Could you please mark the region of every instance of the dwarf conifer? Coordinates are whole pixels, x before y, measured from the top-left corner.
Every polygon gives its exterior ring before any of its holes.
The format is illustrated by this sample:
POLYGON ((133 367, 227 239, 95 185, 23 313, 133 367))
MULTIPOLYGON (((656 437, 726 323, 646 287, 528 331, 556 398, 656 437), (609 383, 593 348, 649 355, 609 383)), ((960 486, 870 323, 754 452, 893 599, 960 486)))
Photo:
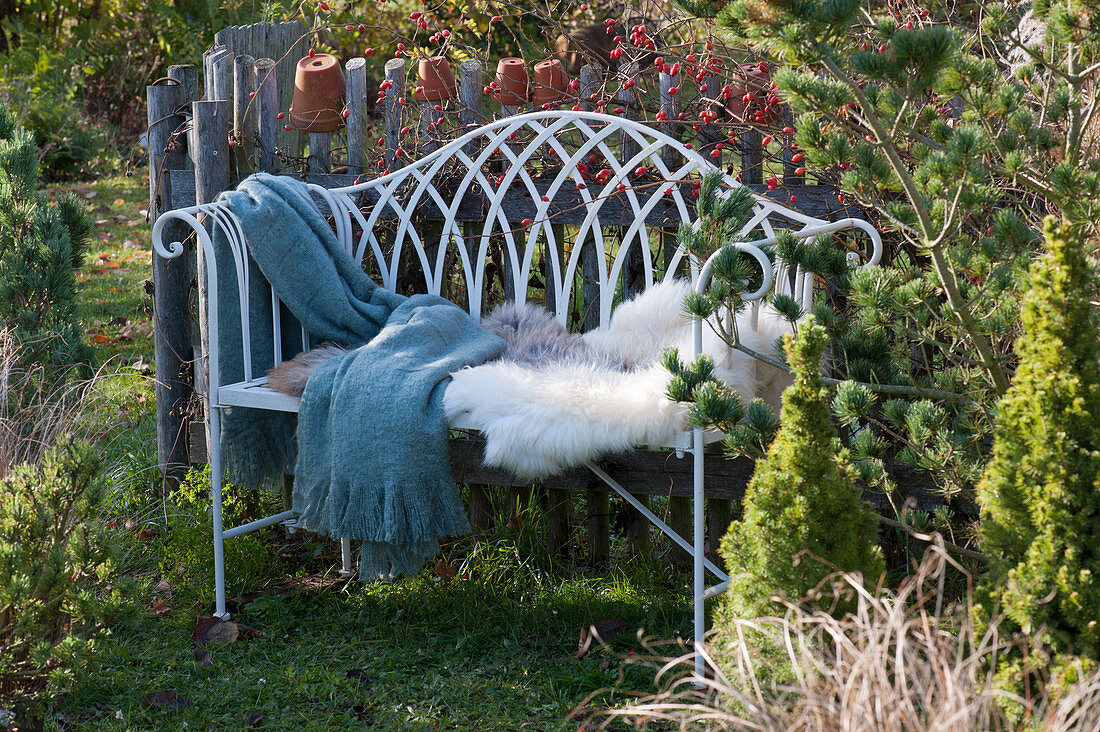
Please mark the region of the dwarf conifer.
POLYGON ((833 571, 862 572, 865 582, 876 583, 883 570, 883 560, 876 545, 878 521, 871 507, 862 501, 855 473, 840 446, 830 418, 830 396, 818 370, 826 339, 825 330, 811 319, 800 326, 797 337, 784 336, 786 355, 796 378, 784 393, 779 432, 764 458, 758 461, 745 495, 743 521, 733 524, 722 542, 721 552, 733 581, 725 601, 727 611, 743 617, 752 617, 767 608, 768 599, 776 593, 796 601, 803 599, 833 571))
POLYGON ((39 158, 33 135, 17 125, 12 114, 0 105, 0 329, 11 330, 23 359, 45 365, 67 365, 89 361, 92 354, 75 315, 76 284, 75 271, 83 262, 85 244, 91 230, 91 222, 78 198, 71 194, 60 197, 56 204, 50 205, 44 195, 37 191, 39 158))
POLYGON ((1050 218, 1045 225, 1047 251, 1031 267, 1031 286, 1025 296, 1022 317, 1024 331, 1016 347, 1019 363, 1011 390, 1001 402, 992 457, 977 490, 982 507, 982 549, 994 558, 980 588, 979 618, 986 622, 1001 611, 1007 617, 1001 628, 1021 630, 1056 652, 1100 658, 1100 382, 1100 282, 1095 264, 1088 258, 1087 241, 1078 227, 1059 226, 1050 218))

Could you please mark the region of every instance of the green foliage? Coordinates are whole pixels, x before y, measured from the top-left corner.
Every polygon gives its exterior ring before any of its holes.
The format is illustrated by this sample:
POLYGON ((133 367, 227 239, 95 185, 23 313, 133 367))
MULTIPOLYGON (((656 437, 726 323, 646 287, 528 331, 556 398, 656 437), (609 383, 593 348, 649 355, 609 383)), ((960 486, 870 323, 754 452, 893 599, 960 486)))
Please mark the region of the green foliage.
MULTIPOLYGON (((1008 389, 1016 362, 1013 349, 1020 330, 1019 309, 1027 267, 1037 248, 1042 217, 1050 211, 1096 235, 1100 221, 1100 174, 1091 127, 1100 72, 1100 33, 1090 4, 1069 0, 1037 4, 1032 18, 1027 3, 958 8, 942 5, 896 7, 871 0, 728 0, 716 13, 703 2, 692 7, 725 31, 728 40, 763 57, 772 69, 778 95, 795 113, 793 142, 811 175, 862 206, 885 236, 885 253, 878 266, 849 269, 848 265, 865 263, 865 242, 846 234, 804 242, 782 237, 776 242, 776 258, 826 280, 810 310, 828 332, 827 376, 884 395, 870 409, 845 412, 841 438, 855 454, 877 454, 883 470, 864 462, 884 490, 892 489, 890 477, 899 463, 922 471, 949 501, 970 497, 989 457, 996 400, 1008 389)), ((791 299, 780 296, 773 303, 785 318, 802 315, 791 299)))
POLYGON ((24 692, 35 690, 34 680, 73 669, 88 651, 98 623, 115 615, 131 588, 128 579, 118 576, 112 539, 99 521, 104 483, 96 478, 100 462, 92 445, 63 440, 38 463, 23 463, 11 467, 0 483, 0 677, 21 678, 27 682, 24 692))
POLYGON ((39 149, 40 169, 44 177, 50 181, 85 178, 93 168, 99 170, 108 170, 119 155, 111 139, 116 129, 100 120, 91 120, 85 109, 81 93, 84 76, 82 72, 83 46, 64 46, 53 50, 48 43, 25 43, 0 58, 0 102, 15 111, 19 124, 31 132, 39 149))
POLYGON ((83 331, 74 314, 76 293, 75 270, 81 265, 91 225, 82 203, 73 195, 62 196, 54 205, 48 204, 45 196, 36 191, 38 159, 34 140, 28 131, 17 126, 11 113, 0 106, 0 328, 12 331, 25 360, 55 366, 89 362, 94 354, 83 338, 83 331))
MULTIPOLYGON (((170 515, 160 563, 161 573, 168 582, 195 594, 198 600, 204 602, 212 599, 214 577, 213 536, 210 514, 210 467, 206 466, 201 469, 192 469, 169 500, 170 515)), ((226 572, 231 591, 238 591, 273 575, 274 556, 257 532, 236 537, 225 543, 226 572)), ((226 528, 258 518, 260 493, 226 483, 223 487, 223 523, 226 528)))
POLYGON ((1000 612, 1006 615, 1001 629, 1019 629, 1055 652, 1100 659, 1100 579, 1097 575, 1096 537, 1100 531, 1100 426, 1100 311, 1096 306, 1100 292, 1097 268, 1088 253, 1088 241, 1079 227, 1060 226, 1049 218, 1044 228, 1048 250, 1031 268, 1031 286, 1025 297, 1022 318, 1025 330, 1015 349, 1020 360, 1013 386, 1001 404, 992 458, 977 491, 983 510, 981 532, 982 549, 994 558, 980 588, 979 620, 987 623, 1000 612))
MULTIPOLYGON (((732 524, 720 547, 733 581, 724 601, 725 612, 737 617, 751 617, 770 611, 770 598, 777 594, 796 601, 810 595, 828 575, 836 571, 861 572, 866 583, 876 583, 883 571, 883 561, 876 544, 877 519, 871 507, 862 501, 855 474, 844 452, 840 451, 829 413, 829 395, 821 380, 819 364, 826 341, 825 330, 810 320, 800 327, 797 337, 785 336, 785 347, 796 381, 784 392, 780 431, 757 466, 746 492, 743 521, 732 524)), ((853 604, 840 602, 831 611, 845 613, 853 604)))
POLYGON ((691 365, 685 365, 680 361, 677 349, 668 347, 662 353, 662 364, 672 375, 666 392, 669 399, 676 402, 689 402, 688 423, 693 427, 706 429, 713 428, 725 431, 732 429, 746 415, 740 396, 733 392, 713 375, 714 361, 709 355, 703 354, 691 365))

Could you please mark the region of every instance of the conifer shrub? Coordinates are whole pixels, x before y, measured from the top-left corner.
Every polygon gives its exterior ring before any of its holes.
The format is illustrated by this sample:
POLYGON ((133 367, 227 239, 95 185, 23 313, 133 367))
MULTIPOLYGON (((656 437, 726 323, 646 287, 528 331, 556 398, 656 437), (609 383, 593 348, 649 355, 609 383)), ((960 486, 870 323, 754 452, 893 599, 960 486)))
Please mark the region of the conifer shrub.
MULTIPOLYGON (((865 582, 874 585, 884 570, 883 559, 876 543, 878 519, 869 505, 862 501, 856 475, 838 441, 837 432, 830 419, 830 396, 818 368, 826 341, 826 331, 811 318, 799 327, 797 337, 784 336, 784 347, 796 380, 783 394, 780 428, 765 457, 759 461, 745 493, 743 521, 732 524, 720 547, 731 576, 731 586, 724 599, 725 611, 735 617, 753 617, 770 610, 770 598, 777 595, 797 601, 810 595, 833 572, 862 573, 865 582)), ((850 600, 830 608, 839 615, 854 606, 850 600)))
POLYGON ((64 439, 46 451, 43 460, 11 466, 0 480, 0 698, 14 699, 19 706, 40 706, 51 692, 60 689, 65 678, 80 666, 103 622, 123 614, 131 598, 132 581, 117 575, 117 548, 99 518, 102 509, 104 482, 97 476, 101 461, 94 446, 64 439))
MULTIPOLYGON (((1045 222, 1046 252, 1030 267, 1031 286, 1025 296, 1021 317, 1024 330, 1016 346, 1019 363, 1012 386, 1000 405, 992 457, 977 490, 983 513, 980 534, 983 550, 993 558, 980 586, 975 614, 986 626, 1003 612, 1002 629, 1021 632, 1055 653, 1100 660, 1100 417, 1100 281, 1095 263, 1090 260, 1087 239, 1079 228, 1058 225, 1050 218, 1045 222)), ((1049 658, 1031 658, 1030 663, 1039 665, 1049 658)))
POLYGON ((94 352, 86 342, 75 312, 76 284, 75 271, 83 262, 85 246, 91 230, 91 222, 81 201, 71 194, 60 197, 52 206, 37 189, 39 160, 33 134, 17 125, 10 111, 0 105, 0 329, 11 331, 23 362, 58 367, 90 362, 94 352))

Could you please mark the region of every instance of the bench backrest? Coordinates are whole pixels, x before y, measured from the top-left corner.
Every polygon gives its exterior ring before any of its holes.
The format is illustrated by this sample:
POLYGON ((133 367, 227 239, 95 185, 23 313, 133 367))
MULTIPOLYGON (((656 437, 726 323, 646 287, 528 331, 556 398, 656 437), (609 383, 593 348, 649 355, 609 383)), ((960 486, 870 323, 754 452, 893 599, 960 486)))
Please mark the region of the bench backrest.
MULTIPOLYGON (((614 302, 628 290, 642 290, 660 277, 679 273, 697 278, 702 263, 691 261, 681 246, 660 248, 661 241, 675 241, 675 228, 695 220, 693 196, 697 182, 715 166, 688 145, 642 123, 599 113, 550 111, 525 114, 494 121, 444 145, 399 170, 354 186, 330 189, 311 184, 316 199, 328 208, 337 236, 355 258, 373 268, 385 288, 397 289, 401 273, 411 268, 423 274, 423 291, 452 296, 472 313, 483 315, 489 298, 492 247, 500 247, 496 260, 502 267, 505 298, 527 301, 531 276, 539 270, 545 279, 545 304, 565 324, 572 304, 595 301, 600 326, 608 323, 614 302)), ((812 299, 813 277, 772 265, 759 247, 774 242, 777 229, 790 229, 799 239, 850 228, 867 234, 868 254, 852 263, 874 264, 881 255, 881 240, 876 230, 863 220, 822 221, 762 196, 755 196, 754 212, 736 246, 755 257, 764 272, 762 287, 744 296, 757 301, 774 288, 794 297, 808 313, 812 299)), ((218 202, 164 213, 153 228, 154 247, 161 256, 176 256, 183 247, 160 242, 167 219, 185 220, 198 234, 208 263, 213 260, 210 238, 198 217, 207 213, 208 221, 221 228, 232 248, 238 281, 248 277, 243 237, 229 208, 218 202)), ((234 276, 207 270, 209 291, 215 293, 219 277, 234 276)), ((242 331, 248 339, 247 302, 242 297, 242 331)), ((722 182, 726 191, 741 185, 726 174, 722 182)), ((261 376, 245 363, 246 381, 261 376)), ((272 307, 278 320, 278 301, 272 297, 272 307)), ((274 362, 283 359, 277 342, 274 362)))

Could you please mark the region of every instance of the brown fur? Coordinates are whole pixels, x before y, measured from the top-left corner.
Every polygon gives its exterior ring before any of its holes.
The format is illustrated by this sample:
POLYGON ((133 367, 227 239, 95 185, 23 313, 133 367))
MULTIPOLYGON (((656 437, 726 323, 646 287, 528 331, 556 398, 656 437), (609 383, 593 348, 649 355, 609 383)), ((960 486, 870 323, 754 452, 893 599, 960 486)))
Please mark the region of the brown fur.
POLYGON ((267 373, 269 387, 281 393, 300 398, 304 392, 307 380, 316 368, 329 359, 343 355, 352 349, 332 344, 326 344, 316 348, 300 353, 290 360, 282 362, 267 373))

